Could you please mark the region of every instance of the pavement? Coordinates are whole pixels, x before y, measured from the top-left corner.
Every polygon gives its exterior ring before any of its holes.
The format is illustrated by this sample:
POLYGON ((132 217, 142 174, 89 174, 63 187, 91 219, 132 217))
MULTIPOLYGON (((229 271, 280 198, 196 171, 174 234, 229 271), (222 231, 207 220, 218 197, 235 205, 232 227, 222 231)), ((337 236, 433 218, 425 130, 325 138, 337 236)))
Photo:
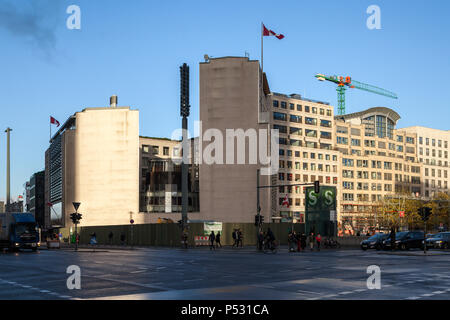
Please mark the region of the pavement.
POLYGON ((41 250, 35 253, 28 251, 16 253, 0 253, 0 299, 31 299, 35 300, 86 299, 181 300, 217 300, 335 300, 365 300, 380 299, 409 300, 450 299, 450 254, 446 251, 436 251, 425 256, 419 249, 406 252, 393 252, 363 251, 358 249, 310 251, 289 253, 286 247, 281 247, 276 254, 257 252, 254 247, 234 248, 228 247, 211 251, 207 248, 184 249, 174 248, 135 248, 128 250, 110 246, 94 249, 82 247, 77 253, 69 249, 41 250), (67 273, 67 268, 74 265, 79 266, 81 273, 81 289, 68 289, 67 282, 71 274, 67 273), (379 266, 381 289, 369 289, 367 285, 369 274, 366 269, 370 266, 379 266))

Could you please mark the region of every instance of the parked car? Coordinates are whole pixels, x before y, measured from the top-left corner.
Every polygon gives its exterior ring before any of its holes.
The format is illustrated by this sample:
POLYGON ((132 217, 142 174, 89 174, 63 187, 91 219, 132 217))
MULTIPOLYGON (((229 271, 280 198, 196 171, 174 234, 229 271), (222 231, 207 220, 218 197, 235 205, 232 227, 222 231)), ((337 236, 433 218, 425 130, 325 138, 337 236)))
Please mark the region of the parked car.
POLYGON ((387 233, 378 233, 374 235, 365 240, 363 240, 360 244, 362 250, 372 249, 381 250, 383 246, 383 241, 390 235, 387 233))
POLYGON ((450 238, 450 232, 442 232, 437 234, 432 237, 425 240, 427 248, 434 248, 447 249, 449 248, 450 238))
POLYGON ((426 239, 430 238, 434 238, 432 237, 436 236, 436 234, 435 234, 430 233, 426 234, 426 239))
MULTIPOLYGON (((397 232, 395 239, 395 249, 408 250, 412 248, 423 248, 423 244, 425 237, 424 232, 420 231, 405 231, 401 232, 397 232)), ((391 249, 391 240, 389 236, 387 239, 383 241, 383 249, 391 249)))

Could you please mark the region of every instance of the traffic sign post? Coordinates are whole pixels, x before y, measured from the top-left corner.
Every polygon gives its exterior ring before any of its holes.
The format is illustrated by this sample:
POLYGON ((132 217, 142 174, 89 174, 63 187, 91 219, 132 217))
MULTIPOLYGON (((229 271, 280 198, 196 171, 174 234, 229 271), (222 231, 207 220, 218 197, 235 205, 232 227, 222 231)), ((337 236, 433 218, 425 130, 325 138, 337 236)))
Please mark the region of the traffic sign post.
POLYGON ((78 249, 78 244, 79 238, 77 228, 77 226, 79 222, 82 218, 82 214, 80 213, 78 213, 78 209, 81 204, 80 202, 73 202, 73 206, 74 206, 76 212, 71 214, 71 218, 73 222, 75 225, 75 251, 79 250, 78 249))
POLYGON ((131 230, 131 238, 130 236, 131 240, 131 247, 133 250, 133 231, 134 219, 131 218, 130 220, 131 228, 130 226, 131 230))

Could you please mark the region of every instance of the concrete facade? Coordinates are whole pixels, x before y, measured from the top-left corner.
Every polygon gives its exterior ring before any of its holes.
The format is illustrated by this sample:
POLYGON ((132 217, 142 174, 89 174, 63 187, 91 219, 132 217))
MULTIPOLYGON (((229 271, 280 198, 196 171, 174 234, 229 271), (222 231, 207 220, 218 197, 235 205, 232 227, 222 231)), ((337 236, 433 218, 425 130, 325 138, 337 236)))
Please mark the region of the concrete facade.
POLYGON ((417 156, 423 166, 423 170, 421 171, 422 187, 421 195, 427 198, 432 198, 440 192, 446 193, 450 193, 450 167, 449 163, 450 141, 450 131, 441 130, 417 126, 399 129, 405 132, 413 134, 417 136, 416 142, 417 156))
MULTIPOLYGON (((257 170, 262 167, 258 159, 256 163, 251 164, 249 158, 249 140, 245 138, 245 164, 237 164, 237 138, 226 139, 226 129, 241 129, 245 132, 248 130, 269 129, 268 117, 261 113, 266 113, 267 97, 268 90, 263 90, 260 66, 258 61, 240 57, 214 58, 200 64, 200 119, 202 127, 199 155, 203 157, 199 166, 200 188, 200 208, 201 216, 212 220, 226 222, 254 222, 254 217, 257 212, 257 195, 256 190, 257 170), (225 159, 226 155, 226 143, 234 152, 234 164, 227 164, 225 159), (211 151, 214 139, 222 139, 223 147, 211 151), (206 158, 210 155, 214 156, 217 161, 211 164, 206 163, 206 158), (215 130, 216 135, 208 136, 208 129, 215 130), (234 148, 230 147, 231 143, 235 143, 234 148)), ((270 189, 261 189, 261 213, 267 222, 270 221, 271 213, 270 189)), ((261 176, 260 185, 268 185, 270 181, 270 176, 261 176)), ((263 139, 268 139, 267 134, 263 139)))

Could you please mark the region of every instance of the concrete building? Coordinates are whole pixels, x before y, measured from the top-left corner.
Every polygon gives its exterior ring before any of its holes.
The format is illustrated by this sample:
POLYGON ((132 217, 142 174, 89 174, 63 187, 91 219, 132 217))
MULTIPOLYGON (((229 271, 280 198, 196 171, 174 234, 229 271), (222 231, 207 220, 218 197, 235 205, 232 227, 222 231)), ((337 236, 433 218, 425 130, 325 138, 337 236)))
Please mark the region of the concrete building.
MULTIPOLYGON (((201 216, 212 220, 224 222, 254 222, 254 217, 257 212, 257 194, 256 190, 257 170, 263 167, 259 157, 251 160, 249 156, 257 155, 256 151, 249 152, 249 148, 253 148, 259 143, 261 139, 257 141, 257 133, 261 129, 266 129, 266 134, 262 139, 268 139, 267 132, 270 128, 270 109, 268 96, 270 92, 267 82, 261 73, 259 61, 241 57, 226 57, 222 58, 212 58, 200 64, 200 118, 202 129, 200 133, 201 139, 199 146, 200 162, 199 166, 200 188, 200 210, 201 216), (233 130, 240 129, 247 136, 239 141, 234 135, 226 138, 227 129, 233 130), (238 143, 244 146, 243 150, 244 162, 239 162, 237 158, 238 143), (230 158, 226 161, 227 153, 230 158)), ((261 213, 267 223, 272 219, 273 205, 277 205, 277 197, 272 195, 270 189, 261 189, 261 213)), ((261 175, 260 181, 261 185, 269 185, 271 180, 269 175, 261 175)))
POLYGON ((376 214, 381 201, 386 195, 403 194, 421 196, 421 176, 422 166, 416 155, 416 134, 394 129, 400 116, 391 109, 383 107, 376 107, 359 112, 335 117, 336 148, 341 153, 342 163, 341 182, 340 186, 342 195, 340 216, 341 228, 347 230, 365 230, 376 225, 376 214))
POLYGON ((5 211, 5 202, 4 201, 0 201, 0 213, 4 213, 5 211))
MULTIPOLYGON (((312 183, 317 180, 323 185, 336 186, 341 183, 340 174, 340 154, 334 147, 335 136, 334 129, 333 107, 324 102, 304 98, 297 94, 286 95, 277 93, 269 94, 272 108, 270 123, 272 129, 279 129, 279 157, 280 172, 276 181, 277 185, 300 183, 312 183)), ((305 203, 305 193, 303 187, 281 187, 277 190, 277 206, 276 211, 282 222, 304 221, 305 203), (286 196, 288 197, 289 207, 281 205, 286 196)), ((339 193, 341 189, 337 188, 338 193, 337 198, 339 204, 339 193)))
POLYGON ((46 152, 46 164, 45 168, 46 190, 45 194, 47 206, 47 214, 50 218, 49 225, 55 227, 71 227, 70 214, 75 211, 71 202, 76 201, 81 203, 79 210, 83 215, 80 225, 103 225, 128 224, 131 217, 139 213, 139 112, 128 107, 118 107, 116 97, 111 97, 111 107, 86 108, 70 117, 61 127, 53 137, 49 148, 46 152))
POLYGON ((423 167, 421 174, 422 186, 421 195, 427 198, 433 198, 438 192, 449 193, 450 191, 450 167, 449 163, 450 139, 450 131, 441 130, 417 126, 403 128, 399 130, 418 136, 415 142, 417 152, 417 156, 423 167))
MULTIPOLYGON (((174 162, 174 159, 181 159, 182 152, 181 141, 159 138, 140 137, 140 166, 139 170, 140 174, 140 213, 148 213, 153 214, 153 218, 157 217, 179 220, 181 209, 181 167, 180 163, 174 162), (171 216, 170 213, 177 213, 171 216)), ((189 183, 188 188, 189 192, 188 199, 189 199, 188 212, 196 212, 195 216, 198 217, 199 207, 199 189, 198 166, 193 164, 189 166, 188 179, 189 183)))
POLYGON ((45 227, 45 224, 48 219, 45 215, 45 207, 46 209, 45 200, 45 171, 41 171, 36 173, 31 176, 30 180, 27 184, 29 185, 29 198, 27 198, 27 211, 32 212, 35 216, 36 221, 40 227, 45 227))

